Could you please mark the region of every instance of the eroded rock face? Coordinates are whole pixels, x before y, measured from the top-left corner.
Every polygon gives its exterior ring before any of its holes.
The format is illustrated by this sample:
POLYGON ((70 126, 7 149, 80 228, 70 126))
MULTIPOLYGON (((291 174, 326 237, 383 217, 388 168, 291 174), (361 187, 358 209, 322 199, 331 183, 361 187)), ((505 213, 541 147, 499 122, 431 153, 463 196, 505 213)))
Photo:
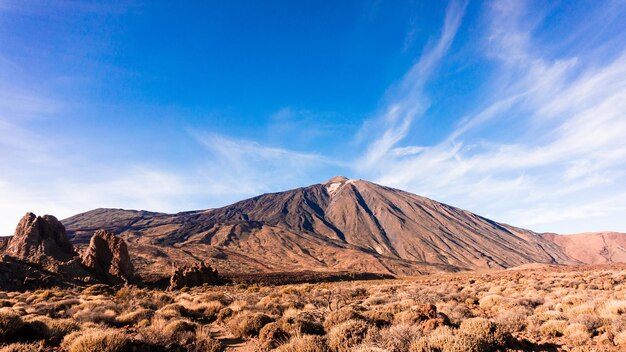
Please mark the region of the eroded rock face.
POLYGON ((98 230, 91 239, 89 246, 82 256, 82 263, 87 267, 94 272, 94 274, 106 282, 113 284, 133 282, 134 276, 134 268, 129 255, 126 243, 123 239, 114 234, 103 230, 98 230))
POLYGON ((14 236, 9 240, 4 253, 18 259, 33 263, 44 264, 54 261, 65 262, 71 260, 76 254, 71 243, 66 236, 66 232, 65 228, 54 216, 48 215, 41 217, 31 213, 27 213, 20 221, 16 229, 14 236))
POLYGON ((189 287, 200 286, 204 284, 215 284, 219 283, 219 279, 217 271, 210 266, 204 263, 199 263, 189 267, 180 267, 176 268, 170 279, 170 284, 169 289, 171 290, 180 289, 184 287, 189 287))

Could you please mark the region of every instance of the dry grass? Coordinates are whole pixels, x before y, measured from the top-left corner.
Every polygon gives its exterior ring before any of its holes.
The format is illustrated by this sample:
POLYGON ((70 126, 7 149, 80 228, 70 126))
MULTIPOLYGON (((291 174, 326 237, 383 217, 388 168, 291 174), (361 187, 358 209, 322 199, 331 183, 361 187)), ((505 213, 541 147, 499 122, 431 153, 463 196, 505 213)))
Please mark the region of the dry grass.
POLYGON ((275 287, 250 285, 193 288, 174 292, 125 287, 118 290, 100 284, 85 289, 43 290, 28 292, 0 292, 0 351, 119 351, 123 350, 220 351, 234 343, 242 343, 252 351, 386 351, 450 351, 539 350, 618 351, 626 349, 626 283, 626 266, 613 266, 444 274, 397 280, 288 285, 275 287))

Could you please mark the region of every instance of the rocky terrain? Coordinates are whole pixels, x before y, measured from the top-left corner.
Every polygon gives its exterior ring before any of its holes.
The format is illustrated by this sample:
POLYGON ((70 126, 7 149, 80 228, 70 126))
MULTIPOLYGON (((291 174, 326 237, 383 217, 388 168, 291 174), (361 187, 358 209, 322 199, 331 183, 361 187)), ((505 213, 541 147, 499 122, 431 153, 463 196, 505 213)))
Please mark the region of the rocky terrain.
POLYGON ((221 208, 172 214, 112 209, 97 209, 63 220, 72 242, 79 246, 84 245, 95 229, 104 229, 117 234, 127 242, 136 268, 143 275, 150 276, 176 265, 191 265, 200 259, 205 260, 221 272, 265 272, 310 270, 317 271, 365 271, 401 275, 492 268, 507 268, 529 263, 564 264, 581 264, 580 260, 567 255, 561 246, 537 233, 493 221, 464 210, 406 192, 361 180, 350 180, 344 177, 334 177, 326 182, 283 192, 265 194, 221 208))

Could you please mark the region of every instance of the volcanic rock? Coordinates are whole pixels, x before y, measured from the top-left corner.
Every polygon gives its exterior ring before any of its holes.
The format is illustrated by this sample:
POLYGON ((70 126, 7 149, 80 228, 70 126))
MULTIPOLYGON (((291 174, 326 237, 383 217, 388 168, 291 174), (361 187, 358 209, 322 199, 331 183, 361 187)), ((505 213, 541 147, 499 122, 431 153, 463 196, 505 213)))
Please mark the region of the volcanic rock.
POLYGON ((45 265, 55 261, 64 262, 71 260, 76 254, 72 245, 66 235, 65 227, 54 216, 46 215, 39 217, 29 211, 20 221, 16 229, 14 236, 9 240, 4 253, 20 260, 45 265))
POLYGON ((132 281, 134 277, 134 268, 130 258, 126 244, 124 240, 112 233, 103 230, 95 231, 88 247, 82 257, 82 261, 83 265, 90 269, 97 277, 106 282, 112 284, 127 283, 132 281))
POLYGON ((219 283, 219 279, 217 271, 210 266, 204 263, 198 263, 189 267, 185 266, 176 268, 171 276, 169 289, 172 290, 180 289, 184 287, 189 287, 200 286, 204 284, 215 284, 219 283))

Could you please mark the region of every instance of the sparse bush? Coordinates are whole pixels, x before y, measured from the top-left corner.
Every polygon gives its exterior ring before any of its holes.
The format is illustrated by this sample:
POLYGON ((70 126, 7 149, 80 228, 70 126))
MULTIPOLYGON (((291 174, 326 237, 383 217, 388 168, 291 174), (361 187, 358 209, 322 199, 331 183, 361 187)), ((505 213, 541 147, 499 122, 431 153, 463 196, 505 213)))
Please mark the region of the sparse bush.
POLYGON ((4 340, 17 332, 24 324, 22 318, 16 312, 9 308, 0 308, 0 341, 4 340))
POLYGON ((328 332, 335 326, 349 320, 365 320, 365 317, 359 312, 355 310, 353 306, 347 306, 349 307, 344 307, 336 311, 330 312, 327 316, 325 320, 323 325, 325 330, 328 332))
POLYGON ((194 332, 197 326, 192 322, 187 320, 181 319, 176 319, 169 322, 163 327, 162 332, 165 336, 174 337, 180 334, 190 332, 194 332))
POLYGON ((321 316, 308 312, 301 312, 292 317, 284 315, 280 322, 282 329, 292 335, 301 335, 305 334, 316 335, 324 335, 324 328, 321 322, 321 316))
POLYGON ((193 352, 221 352, 223 349, 223 345, 218 341, 212 338, 208 329, 204 328, 200 328, 196 331, 195 338, 195 342, 193 348, 190 350, 193 352))
POLYGON ((422 330, 416 326, 404 325, 396 325, 380 329, 370 329, 365 341, 368 346, 373 346, 382 348, 390 352, 399 352, 408 351, 412 342, 422 337, 422 330))
POLYGON ((234 335, 240 337, 246 337, 246 338, 258 336, 261 328, 272 321, 272 318, 264 314, 260 313, 254 313, 244 312, 235 316, 228 322, 228 326, 234 335))
POLYGON ((144 308, 140 308, 134 311, 125 313, 120 315, 115 318, 117 325, 136 325, 139 321, 144 320, 149 320, 154 315, 154 311, 149 309, 144 308))
POLYGON ((574 344, 579 346, 585 344, 591 337, 591 335, 584 324, 576 323, 567 326, 564 330, 563 333, 566 338, 574 344))
POLYGON ((280 324, 276 322, 266 324, 260 331, 259 334, 259 341, 262 348, 266 350, 270 350, 275 348, 289 340, 289 334, 282 329, 280 324))
POLYGON ((277 352, 330 352, 330 350, 326 343, 325 339, 323 337, 312 335, 305 335, 303 336, 298 336, 294 337, 287 343, 282 345, 277 348, 277 352))
POLYGON ((334 352, 346 352, 350 350, 350 348, 360 344, 365 338, 369 330, 369 326, 364 320, 352 319, 334 326, 328 334, 328 345, 334 352))
POLYGON ((479 302, 480 307, 486 309, 491 309, 500 304, 504 299, 501 295, 495 294, 491 294, 493 295, 488 295, 480 299, 479 302))
POLYGON ((226 320, 227 318, 231 317, 234 313, 234 311, 230 308, 226 307, 221 309, 220 310, 217 315, 217 321, 222 322, 226 320))
POLYGON ((0 348, 0 352, 40 352, 45 351, 45 350, 41 343, 14 343, 6 346, 2 348, 0 348))
POLYGON ((459 328, 460 333, 475 341, 478 345, 479 350, 493 350, 505 346, 510 338, 510 334, 499 325, 487 319, 477 317, 468 319, 462 322, 459 328))
POLYGON ((71 343, 65 345, 64 348, 69 352, 120 352, 125 351, 129 348, 131 343, 129 337, 121 331, 111 330, 97 331, 93 330, 88 332, 82 333, 71 340, 71 343))
POLYGON ((548 320, 541 325, 540 329, 540 333, 546 336, 551 337, 558 337, 563 335, 565 329, 568 325, 566 321, 560 320, 548 320))

